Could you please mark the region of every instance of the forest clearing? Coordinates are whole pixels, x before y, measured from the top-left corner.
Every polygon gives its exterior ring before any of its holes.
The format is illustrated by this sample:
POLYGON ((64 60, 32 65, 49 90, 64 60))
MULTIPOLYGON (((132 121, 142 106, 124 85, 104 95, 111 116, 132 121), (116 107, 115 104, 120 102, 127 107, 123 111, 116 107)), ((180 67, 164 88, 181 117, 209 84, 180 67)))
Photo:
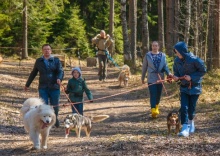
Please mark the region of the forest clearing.
MULTIPOLYGON (((192 155, 220 155, 220 135, 219 131, 220 125, 220 118, 219 114, 220 108, 219 102, 220 94, 219 92, 220 88, 219 82, 220 75, 218 71, 206 74, 204 78, 203 87, 203 92, 200 97, 197 107, 197 112, 195 120, 196 128, 196 133, 185 138, 176 136, 173 128, 171 136, 167 136, 166 116, 173 109, 180 109, 178 89, 177 83, 165 84, 168 93, 168 97, 163 90, 160 110, 160 114, 157 119, 152 119, 150 114, 149 93, 147 87, 141 87, 140 75, 132 75, 128 87, 119 87, 117 79, 119 71, 116 67, 108 67, 108 76, 106 82, 99 82, 96 67, 86 67, 86 63, 82 60, 82 72, 88 86, 93 93, 94 99, 121 93, 120 95, 114 96, 89 103, 84 103, 84 116, 92 116, 102 114, 106 114, 111 117, 100 123, 93 123, 92 133, 90 138, 86 137, 84 132, 82 132, 82 137, 77 139, 75 132, 71 132, 69 138, 65 139, 65 131, 63 125, 63 120, 65 116, 72 112, 70 106, 60 107, 59 119, 62 125, 58 128, 53 127, 50 133, 47 150, 31 150, 32 143, 24 129, 22 121, 20 118, 19 110, 26 99, 30 97, 38 97, 37 85, 38 85, 37 77, 32 84, 29 91, 25 92, 23 88, 34 63, 34 60, 25 60, 20 62, 17 60, 5 59, 0 65, 0 137, 0 151, 1 155, 33 155, 61 155, 86 156, 101 155, 105 156, 138 155, 192 155)), ((71 68, 66 67, 63 84, 66 85, 68 80, 71 76, 71 68)), ((67 104, 67 99, 62 92, 60 104, 67 104)), ((77 66, 79 61, 74 61, 73 66, 77 66)))

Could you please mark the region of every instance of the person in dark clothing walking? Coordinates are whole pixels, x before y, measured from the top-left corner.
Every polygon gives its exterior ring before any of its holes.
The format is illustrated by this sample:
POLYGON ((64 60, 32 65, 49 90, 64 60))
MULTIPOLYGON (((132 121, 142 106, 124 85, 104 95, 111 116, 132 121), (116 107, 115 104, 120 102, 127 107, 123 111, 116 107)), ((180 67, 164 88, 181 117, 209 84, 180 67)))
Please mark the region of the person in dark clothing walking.
POLYGON ((26 92, 39 71, 39 86, 38 84, 39 97, 43 99, 47 105, 48 104, 49 104, 53 106, 56 116, 56 122, 54 126, 59 127, 60 123, 59 125, 58 115, 59 109, 60 89, 60 85, 64 75, 64 72, 60 61, 59 58, 54 57, 51 55, 52 51, 51 46, 48 44, 44 44, 42 47, 43 56, 39 58, 37 58, 32 71, 31 72, 24 88, 26 92))
POLYGON ((107 76, 107 62, 108 56, 106 55, 109 55, 108 47, 113 43, 113 41, 109 35, 108 33, 106 36, 106 33, 103 29, 102 31, 101 29, 100 34, 96 35, 92 40, 92 43, 95 44, 98 49, 97 54, 99 65, 99 70, 98 74, 99 76, 99 80, 102 81, 102 80, 105 81, 107 76))
POLYGON ((188 51, 188 48, 185 42, 178 42, 174 47, 174 52, 177 57, 175 58, 173 68, 174 74, 173 79, 176 81, 180 81, 180 93, 181 101, 180 99, 181 106, 180 110, 181 114, 181 121, 182 127, 181 132, 177 135, 187 137, 191 134, 195 132, 195 128, 194 121, 196 106, 197 101, 202 91, 202 87, 201 83, 204 76, 206 72, 206 68, 204 63, 201 59, 197 57, 192 53, 188 51))

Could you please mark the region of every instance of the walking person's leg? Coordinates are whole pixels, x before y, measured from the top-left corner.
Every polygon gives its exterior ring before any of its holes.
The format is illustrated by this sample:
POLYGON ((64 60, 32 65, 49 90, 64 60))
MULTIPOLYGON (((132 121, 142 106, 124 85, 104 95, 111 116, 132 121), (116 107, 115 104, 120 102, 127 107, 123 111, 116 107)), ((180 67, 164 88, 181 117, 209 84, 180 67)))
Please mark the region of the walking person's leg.
MULTIPOLYGON (((78 110, 79 112, 78 108, 78 104, 73 104, 75 105, 71 105, 72 112, 73 114, 76 113, 78 114, 78 110)), ((74 102, 73 101, 73 103, 74 103, 74 102)))
POLYGON ((151 86, 147 87, 149 88, 150 96, 150 101, 151 109, 152 117, 155 118, 157 117, 156 108, 155 110, 157 101, 156 99, 157 97, 156 93, 157 95, 157 86, 155 85, 151 85, 149 84, 151 83, 147 84, 151 86))
POLYGON ((55 126, 58 127, 60 126, 59 119, 58 121, 59 110, 59 106, 60 94, 60 90, 58 89, 51 89, 49 92, 50 98, 49 96, 50 100, 50 104, 53 106, 56 117, 56 121, 55 126))
POLYGON ((104 81, 107 77, 107 63, 108 65, 107 60, 107 55, 103 55, 103 79, 104 81))
POLYGON ((157 87, 157 92, 156 96, 157 95, 156 99, 156 103, 155 110, 156 108, 156 113, 159 114, 159 105, 161 97, 163 86, 162 84, 158 84, 156 85, 157 87))
POLYGON ((82 115, 83 115, 83 103, 79 103, 75 104, 73 105, 75 106, 71 105, 73 115, 75 113, 79 114, 78 113, 82 115))
POLYGON ((45 104, 49 104, 49 99, 48 88, 43 88, 42 90, 40 87, 39 92, 39 97, 44 100, 45 104))
POLYGON ((185 93, 181 92, 181 109, 180 107, 181 115, 181 121, 182 127, 181 132, 177 135, 182 136, 186 137, 189 136, 189 132, 188 121, 188 112, 190 100, 190 95, 189 95, 185 93))
POLYGON ((83 103, 79 103, 81 104, 78 104, 78 108, 79 114, 83 115, 83 103))
POLYGON ((103 76, 102 73, 103 63, 102 59, 102 55, 100 54, 98 54, 98 57, 99 69, 98 71, 99 81, 101 81, 103 76))
POLYGON ((200 95, 191 95, 190 98, 188 113, 188 118, 189 118, 188 122, 190 130, 189 128, 189 132, 191 133, 194 133, 195 131, 195 127, 194 120, 193 120, 195 116, 196 112, 196 106, 199 96, 200 95))

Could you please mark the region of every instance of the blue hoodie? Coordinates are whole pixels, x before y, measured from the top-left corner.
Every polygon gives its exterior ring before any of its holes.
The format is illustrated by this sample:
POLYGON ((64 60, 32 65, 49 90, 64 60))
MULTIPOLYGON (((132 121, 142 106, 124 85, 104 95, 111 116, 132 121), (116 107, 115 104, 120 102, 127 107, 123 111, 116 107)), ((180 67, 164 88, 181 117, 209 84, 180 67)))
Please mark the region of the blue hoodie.
POLYGON ((179 42, 173 47, 183 56, 183 60, 178 57, 175 58, 173 67, 174 75, 178 77, 181 77, 185 75, 189 75, 191 78, 191 88, 189 88, 189 86, 190 82, 186 80, 181 80, 180 79, 181 83, 180 91, 190 95, 197 95, 201 94, 202 90, 202 86, 201 84, 203 77, 206 72, 206 68, 204 63, 201 59, 197 57, 192 53, 188 51, 188 48, 185 42, 179 42))

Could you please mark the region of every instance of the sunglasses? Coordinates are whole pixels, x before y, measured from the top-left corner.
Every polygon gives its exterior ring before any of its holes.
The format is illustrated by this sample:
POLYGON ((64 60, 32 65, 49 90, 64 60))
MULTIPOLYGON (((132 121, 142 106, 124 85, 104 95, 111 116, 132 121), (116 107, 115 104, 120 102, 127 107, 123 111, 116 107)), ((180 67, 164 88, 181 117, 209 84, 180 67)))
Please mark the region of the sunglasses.
POLYGON ((173 51, 176 55, 177 53, 175 49, 174 48, 173 51))

